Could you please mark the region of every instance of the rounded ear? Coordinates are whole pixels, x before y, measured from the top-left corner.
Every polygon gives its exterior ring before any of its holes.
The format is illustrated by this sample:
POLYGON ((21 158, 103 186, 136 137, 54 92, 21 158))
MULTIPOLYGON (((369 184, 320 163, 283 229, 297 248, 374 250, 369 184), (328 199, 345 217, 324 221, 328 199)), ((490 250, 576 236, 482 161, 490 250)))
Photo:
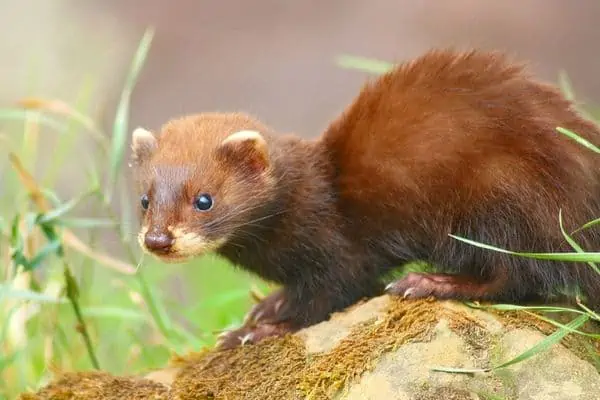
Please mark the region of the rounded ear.
POLYGON ((217 150, 217 154, 227 162, 231 162, 234 166, 243 168, 254 173, 258 173, 262 172, 268 168, 270 163, 269 159, 267 143, 264 138, 259 132, 250 130, 243 130, 234 133, 224 139, 217 150))
POLYGON ((133 161, 137 164, 143 163, 146 160, 153 154, 157 147, 157 141, 154 135, 149 131, 143 128, 139 127, 133 131, 132 136, 132 143, 131 145, 133 157, 133 161))

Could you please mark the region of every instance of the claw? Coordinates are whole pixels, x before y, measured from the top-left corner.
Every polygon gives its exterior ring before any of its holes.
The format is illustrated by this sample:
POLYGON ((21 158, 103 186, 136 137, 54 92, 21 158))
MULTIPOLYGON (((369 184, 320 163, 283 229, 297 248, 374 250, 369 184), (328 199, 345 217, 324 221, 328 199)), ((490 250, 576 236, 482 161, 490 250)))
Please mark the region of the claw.
POLYGON ((253 322, 258 322, 260 319, 264 314, 264 312, 263 311, 259 311, 258 314, 257 312, 253 319, 253 322))
POLYGON ((391 282, 387 285, 386 286, 384 290, 385 291, 387 292, 388 291, 393 287, 395 282, 391 281, 393 282, 391 282))
POLYGON ((239 337, 240 341, 242 346, 249 342, 253 339, 253 333, 249 333, 243 336, 244 337, 239 337))
POLYGON ((411 295, 415 290, 416 289, 412 287, 410 288, 409 288, 404 292, 403 297, 405 299, 411 295))
POLYGON ((278 301, 277 301, 274 307, 275 314, 276 312, 277 314, 279 310, 283 304, 284 300, 282 299, 278 301))

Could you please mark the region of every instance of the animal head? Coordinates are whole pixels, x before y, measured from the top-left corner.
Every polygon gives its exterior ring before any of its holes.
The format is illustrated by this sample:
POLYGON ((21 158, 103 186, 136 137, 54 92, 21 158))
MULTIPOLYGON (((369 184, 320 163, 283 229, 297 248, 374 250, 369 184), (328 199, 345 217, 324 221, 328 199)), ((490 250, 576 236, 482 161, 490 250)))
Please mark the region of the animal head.
POLYGON ((268 143, 268 129, 259 122, 246 115, 211 113, 180 118, 170 121, 162 127, 159 133, 154 133, 142 128, 135 129, 132 134, 132 165, 139 198, 138 206, 141 225, 138 235, 139 244, 147 252, 166 262, 178 262, 216 250, 229 241, 246 232, 272 198, 274 185, 271 158, 268 143))

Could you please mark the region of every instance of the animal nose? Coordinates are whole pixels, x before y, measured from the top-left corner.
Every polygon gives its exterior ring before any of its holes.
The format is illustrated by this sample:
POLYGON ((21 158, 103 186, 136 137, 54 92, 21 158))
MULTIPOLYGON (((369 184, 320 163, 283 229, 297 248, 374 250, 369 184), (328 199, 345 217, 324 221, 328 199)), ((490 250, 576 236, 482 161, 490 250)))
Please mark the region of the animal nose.
POLYGON ((155 231, 149 231, 145 236, 145 245, 149 250, 159 252, 167 252, 171 247, 174 241, 171 235, 165 232, 155 231))

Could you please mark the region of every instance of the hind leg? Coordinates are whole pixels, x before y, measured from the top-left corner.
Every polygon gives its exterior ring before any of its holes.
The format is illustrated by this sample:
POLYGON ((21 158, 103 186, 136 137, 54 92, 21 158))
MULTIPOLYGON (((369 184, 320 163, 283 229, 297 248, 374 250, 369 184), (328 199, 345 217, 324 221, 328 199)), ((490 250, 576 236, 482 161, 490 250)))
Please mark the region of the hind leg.
POLYGON ((477 300, 501 298, 507 289, 508 283, 508 277, 506 273, 498 271, 494 276, 487 279, 480 278, 469 275, 455 274, 431 273, 416 273, 412 272, 400 279, 392 282, 385 288, 388 293, 414 299, 432 296, 439 299, 448 299, 477 300))

